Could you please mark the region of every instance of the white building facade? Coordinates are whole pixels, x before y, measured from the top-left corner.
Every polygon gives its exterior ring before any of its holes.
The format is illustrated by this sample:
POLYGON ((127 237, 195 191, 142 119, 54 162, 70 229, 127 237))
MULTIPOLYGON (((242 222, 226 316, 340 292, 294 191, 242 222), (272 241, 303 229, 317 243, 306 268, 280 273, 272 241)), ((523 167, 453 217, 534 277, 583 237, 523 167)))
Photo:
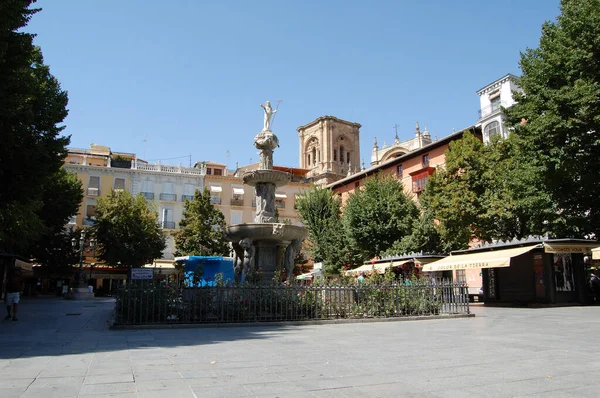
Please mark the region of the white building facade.
POLYGON ((489 84, 477 91, 480 101, 479 117, 476 125, 482 129, 483 139, 484 143, 488 143, 493 135, 499 135, 504 138, 508 137, 509 132, 505 122, 505 117, 500 109, 511 107, 515 102, 513 95, 513 91, 523 92, 519 85, 519 79, 516 75, 508 74, 489 84))

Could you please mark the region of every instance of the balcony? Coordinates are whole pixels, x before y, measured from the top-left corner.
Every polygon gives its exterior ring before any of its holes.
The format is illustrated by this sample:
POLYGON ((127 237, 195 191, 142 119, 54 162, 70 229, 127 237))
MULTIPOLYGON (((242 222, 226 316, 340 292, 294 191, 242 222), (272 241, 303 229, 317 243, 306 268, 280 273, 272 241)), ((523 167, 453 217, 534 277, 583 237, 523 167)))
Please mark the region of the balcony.
POLYGON ((159 198, 159 200, 164 201, 172 201, 172 202, 176 201, 177 197, 177 195, 176 194, 168 193, 160 193, 159 198))
POLYGON ((164 229, 175 229, 175 222, 173 221, 162 221, 161 223, 161 227, 164 229))
POLYGON ((498 102, 485 107, 481 108, 478 112, 479 119, 482 119, 488 116, 498 112, 500 111, 502 107, 506 107, 505 108, 510 106, 511 105, 506 102, 498 102))
POLYGON ((235 206, 243 206, 244 204, 244 203, 243 199, 232 198, 230 201, 230 205, 235 206))
POLYGON ((96 221, 94 217, 86 217, 85 219, 84 217, 83 224, 85 226, 93 226, 95 224, 95 220, 96 221))
POLYGON ((89 187, 91 188, 87 188, 86 192, 87 196, 96 197, 98 197, 100 194, 99 188, 95 188, 89 187))
POLYGON ((276 208, 281 209, 285 209, 286 206, 284 201, 282 200, 276 200, 275 203, 276 208))
POLYGON ((221 203, 221 198, 216 196, 211 196, 210 200, 211 204, 216 204, 220 205, 221 203))
POLYGON ((152 192, 141 192, 140 194, 146 198, 148 200, 154 200, 154 193, 152 192))
POLYGON ((194 195, 182 195, 181 197, 181 201, 184 202, 187 200, 192 201, 194 200, 194 195))

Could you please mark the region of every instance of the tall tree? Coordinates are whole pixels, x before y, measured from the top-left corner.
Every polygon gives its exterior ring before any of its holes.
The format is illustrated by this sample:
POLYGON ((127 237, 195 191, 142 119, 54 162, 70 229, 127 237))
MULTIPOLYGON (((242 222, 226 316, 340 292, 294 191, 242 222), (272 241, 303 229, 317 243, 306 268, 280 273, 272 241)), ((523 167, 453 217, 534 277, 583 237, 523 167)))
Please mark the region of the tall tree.
POLYGON ((547 186, 554 202, 559 206, 561 216, 566 218, 568 225, 576 227, 573 236, 600 235, 600 209, 597 204, 600 196, 600 180, 598 172, 600 168, 600 70, 600 0, 561 0, 561 12, 556 21, 543 23, 539 47, 527 50, 521 54, 520 66, 522 71, 520 83, 523 93, 514 93, 517 104, 506 110, 509 121, 520 138, 522 151, 531 155, 529 161, 542 172, 543 184, 547 186))
POLYGON ((345 265, 355 266, 361 263, 362 259, 351 244, 345 232, 341 219, 341 203, 339 197, 335 196, 331 190, 313 186, 297 198, 297 207, 302 221, 309 233, 309 250, 315 262, 323 262, 323 269, 327 274, 336 274, 345 265))
POLYGON ((158 215, 141 194, 134 198, 128 191, 112 191, 107 197, 98 199, 94 224, 91 228, 92 235, 97 239, 96 254, 97 258, 112 266, 120 264, 131 267, 139 267, 152 262, 156 259, 161 257, 162 252, 166 247, 166 238, 158 222, 158 215))
POLYGON ((43 204, 38 216, 43 222, 44 226, 39 239, 32 245, 31 254, 39 264, 46 268, 49 273, 63 269, 68 269, 77 261, 73 254, 71 243, 72 234, 65 230, 65 226, 70 218, 77 213, 80 204, 83 197, 82 183, 75 175, 61 168, 54 176, 41 187, 43 195, 42 200, 43 204))
POLYGON ((230 252, 229 246, 224 234, 226 223, 222 212, 213 205, 210 200, 210 191, 206 187, 203 191, 195 190, 193 201, 185 201, 183 215, 180 224, 181 229, 174 234, 177 255, 218 255, 227 256, 230 252))
POLYGON ((2 140, 0 147, 0 210, 0 250, 25 252, 32 241, 38 238, 43 228, 43 222, 39 217, 39 212, 43 205, 41 188, 61 167, 70 138, 59 134, 65 127, 60 125, 67 115, 67 93, 61 89, 59 82, 51 75, 48 66, 44 65, 41 50, 33 44, 34 35, 22 31, 34 14, 40 10, 29 8, 34 0, 13 0, 0 2, 0 133, 2 140))
POLYGON ((396 256, 411 253, 444 253, 446 247, 439 232, 436 228, 434 219, 431 211, 425 210, 418 219, 414 219, 411 234, 404 237, 399 241, 396 241, 385 253, 386 256, 396 256))
POLYGON ((419 218, 419 212, 414 201, 405 194, 403 184, 392 176, 388 174, 381 174, 367 179, 362 187, 349 196, 344 208, 342 219, 346 231, 352 245, 360 250, 363 255, 369 258, 381 255, 395 243, 411 233, 414 219, 419 218))

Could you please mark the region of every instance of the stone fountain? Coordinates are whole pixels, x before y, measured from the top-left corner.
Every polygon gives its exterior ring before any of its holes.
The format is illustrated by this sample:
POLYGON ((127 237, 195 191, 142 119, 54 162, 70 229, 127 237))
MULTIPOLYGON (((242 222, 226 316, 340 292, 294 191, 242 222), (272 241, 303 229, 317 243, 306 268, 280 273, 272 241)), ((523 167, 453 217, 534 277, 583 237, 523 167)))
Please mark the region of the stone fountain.
POLYGON ((277 136, 270 129, 272 116, 278 111, 272 109, 269 101, 264 105, 260 104, 264 111, 264 128, 254 138, 254 146, 260 150, 260 160, 258 169, 244 173, 242 177, 245 184, 255 187, 256 199, 256 215, 253 223, 233 225, 226 229, 225 236, 231 242, 235 253, 234 264, 235 281, 240 282, 243 274, 247 280, 260 269, 263 275, 262 281, 271 281, 276 271, 285 269, 288 280, 292 282, 292 272, 294 265, 294 258, 307 234, 307 229, 303 227, 276 222, 275 211, 275 189, 286 184, 290 181, 290 173, 273 170, 273 151, 279 145, 277 136))

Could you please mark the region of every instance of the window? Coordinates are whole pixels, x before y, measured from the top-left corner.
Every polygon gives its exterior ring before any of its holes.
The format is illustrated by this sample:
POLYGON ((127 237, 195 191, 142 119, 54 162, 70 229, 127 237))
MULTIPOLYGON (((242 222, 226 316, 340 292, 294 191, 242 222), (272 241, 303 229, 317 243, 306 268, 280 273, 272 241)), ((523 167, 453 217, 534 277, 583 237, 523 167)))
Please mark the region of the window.
POLYGON ((497 96, 491 99, 491 112, 494 112, 501 109, 501 104, 500 95, 497 96))
POLYGON ((125 188, 125 179, 123 178, 115 178, 114 180, 114 184, 113 189, 116 190, 124 190, 125 188))
POLYGON ((397 168, 397 177, 402 178, 403 176, 403 165, 398 165, 397 168))
POLYGON ((95 220, 96 206, 95 204, 88 204, 86 205, 85 216, 83 221, 83 225, 93 225, 95 220))
POLYGON ((162 214, 161 225, 163 229, 175 229, 175 223, 173 220, 173 210, 170 208, 163 208, 162 210, 162 214))
POLYGON ((207 168, 206 171, 206 175, 212 175, 212 168, 207 168))
POLYGON ((346 161, 349 165, 350 163, 350 152, 347 152, 346 155, 347 159, 346 161))
POLYGON ((338 150, 334 149, 333 154, 333 160, 336 161, 337 161, 337 151, 338 150))
POLYGON ((192 201, 194 199, 194 195, 196 188, 196 186, 192 184, 184 184, 184 192, 181 198, 182 203, 186 201, 184 200, 188 200, 192 201))
POLYGON ((424 154, 422 158, 423 167, 428 167, 430 162, 429 155, 430 154, 424 154))
POLYGON ((100 183, 100 177, 98 176, 90 176, 89 179, 87 191, 87 195, 90 196, 99 196, 100 192, 99 193, 100 183))
POLYGON ((176 199, 174 184, 170 182, 166 182, 164 183, 163 184, 163 190, 161 194, 160 192, 160 200, 169 201, 175 201, 176 199))
POLYGON ((500 125, 498 121, 493 121, 486 125, 484 129, 485 137, 489 140, 492 136, 500 134, 500 125))
POLYGON ((219 176, 223 175, 223 170, 221 169, 214 169, 214 174, 215 176, 219 176))
POLYGON ((275 204, 277 208, 285 209, 285 199, 287 198, 287 194, 283 192, 276 192, 275 195, 275 204))
POLYGON ((316 165, 316 150, 317 149, 313 148, 312 153, 313 160, 313 164, 316 165))
POLYGON ((231 213, 230 225, 237 225, 242 223, 242 219, 243 211, 241 210, 232 210, 231 213))
POLYGON ((344 147, 342 146, 340 146, 340 163, 344 164, 344 147))
POLYGON ((142 182, 141 194, 147 199, 150 200, 154 200, 154 184, 152 180, 147 179, 142 182))
POLYGON ((413 192, 415 193, 419 193, 423 191, 424 191, 427 181, 428 177, 422 177, 413 181, 413 192))
POLYGON ((244 192, 244 191, 243 187, 239 186, 233 186, 232 190, 232 194, 231 205, 242 206, 243 206, 244 196, 243 198, 244 192))
POLYGON ((458 283, 465 283, 467 282, 466 277, 466 273, 464 269, 460 270, 456 270, 456 279, 458 283))
POLYGON ((214 204, 221 204, 221 196, 222 188, 220 184, 212 184, 210 185, 211 203, 214 204))
POLYGON ((308 165, 312 164, 311 163, 311 156, 312 155, 308 154, 308 165))

